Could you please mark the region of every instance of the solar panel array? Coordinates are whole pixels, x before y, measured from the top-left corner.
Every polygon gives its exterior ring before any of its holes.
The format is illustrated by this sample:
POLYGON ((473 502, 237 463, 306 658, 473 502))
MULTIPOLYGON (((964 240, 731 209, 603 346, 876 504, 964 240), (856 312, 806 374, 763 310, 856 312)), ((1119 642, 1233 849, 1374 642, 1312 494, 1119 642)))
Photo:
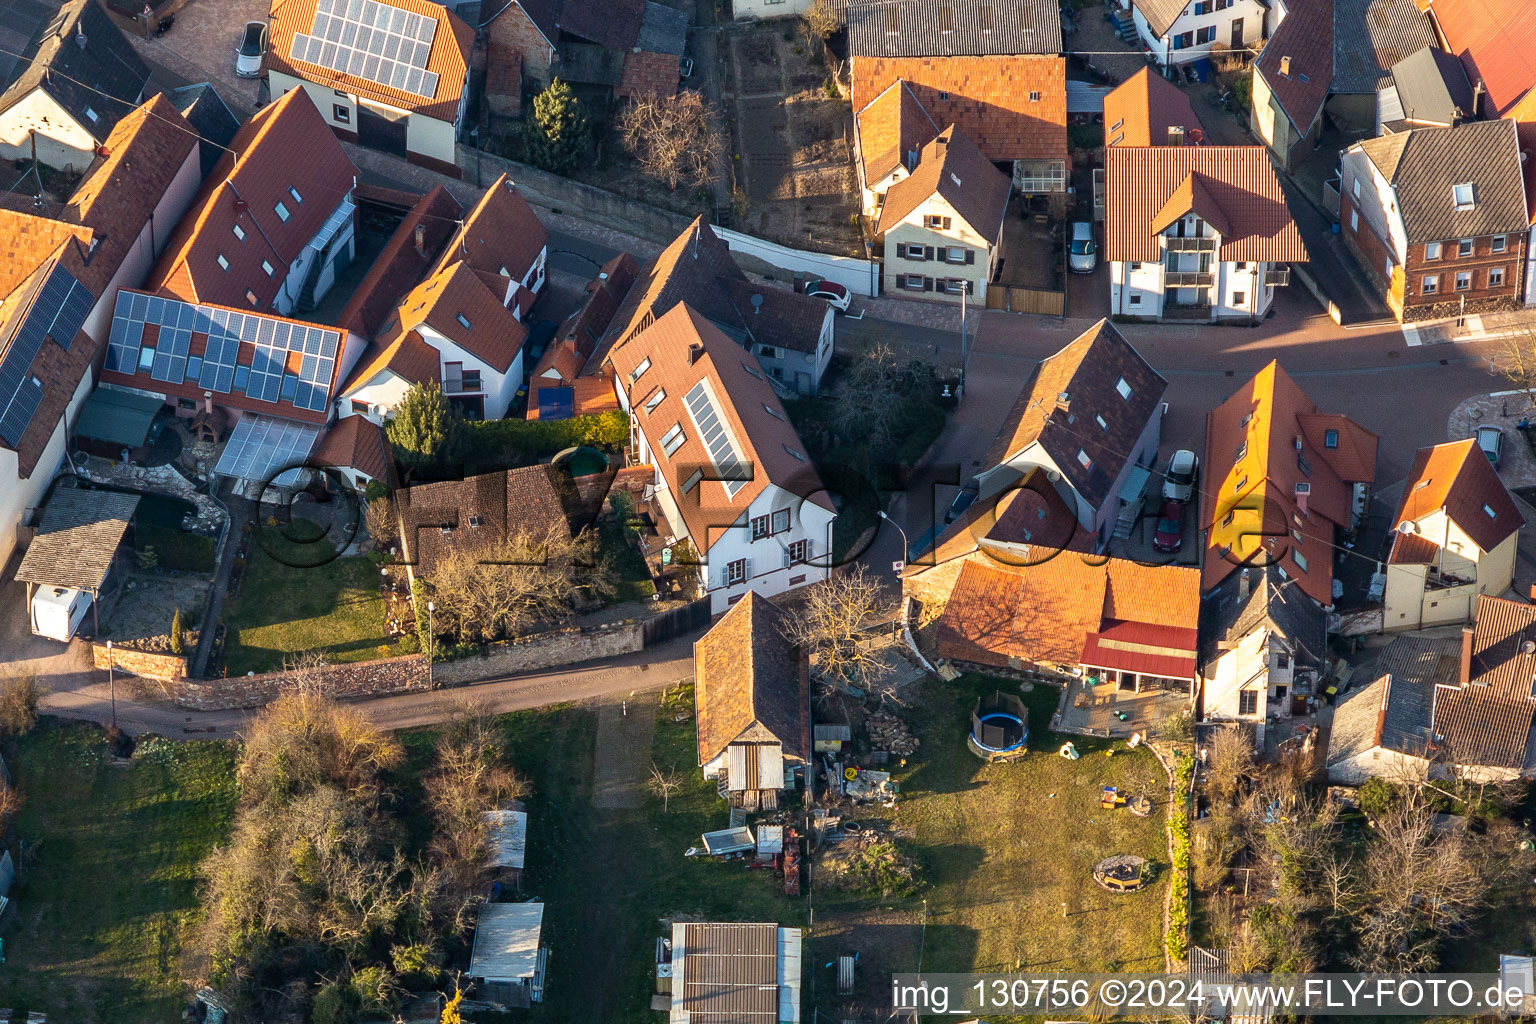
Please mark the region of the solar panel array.
POLYGON ((223 476, 247 480, 271 481, 278 472, 302 465, 308 457, 320 433, 320 426, 256 414, 243 416, 236 425, 215 466, 215 473, 223 476))
POLYGON ((53 337, 56 343, 68 351, 94 304, 94 297, 65 267, 55 264, 27 308, 0 362, 0 436, 13 447, 19 443, 41 401, 42 386, 31 374, 31 367, 46 337, 53 337))
POLYGON ((428 58, 437 27, 437 20, 371 0, 319 0, 311 33, 295 33, 289 56, 383 86, 431 99, 435 95, 440 75, 427 70, 428 58))
POLYGON ((326 409, 340 335, 337 331, 296 323, 285 319, 206 306, 123 290, 117 296, 105 367, 126 374, 148 374, 151 380, 174 384, 194 383, 203 390, 225 394, 241 392, 251 399, 274 403, 285 401, 298 408, 317 412, 326 409), (199 357, 190 354, 193 335, 207 335, 206 351, 199 357), (239 365, 238 355, 242 343, 252 345, 250 365, 239 365), (144 345, 145 328, 151 324, 160 328, 154 345, 144 345), (297 372, 288 369, 292 353, 299 353, 297 372))
MULTIPOLYGON (((718 413, 712 394, 701 380, 684 397, 702 440, 710 454, 713 464, 723 477, 746 476, 742 459, 723 417, 718 413)), ((746 479, 731 479, 724 482, 727 494, 733 497, 746 483, 746 479)))

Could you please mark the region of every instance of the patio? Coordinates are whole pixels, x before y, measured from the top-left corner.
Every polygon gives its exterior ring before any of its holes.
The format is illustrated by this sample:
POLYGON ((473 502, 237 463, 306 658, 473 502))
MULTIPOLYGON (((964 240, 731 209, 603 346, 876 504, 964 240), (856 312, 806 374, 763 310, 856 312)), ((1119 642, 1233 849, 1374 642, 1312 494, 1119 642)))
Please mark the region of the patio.
POLYGON ((1187 709, 1190 695, 1169 689, 1150 689, 1139 692, 1117 689, 1113 681, 1097 685, 1075 678, 1065 689, 1051 726, 1053 731, 1102 737, 1122 737, 1137 732, 1145 734, 1166 717, 1187 709))

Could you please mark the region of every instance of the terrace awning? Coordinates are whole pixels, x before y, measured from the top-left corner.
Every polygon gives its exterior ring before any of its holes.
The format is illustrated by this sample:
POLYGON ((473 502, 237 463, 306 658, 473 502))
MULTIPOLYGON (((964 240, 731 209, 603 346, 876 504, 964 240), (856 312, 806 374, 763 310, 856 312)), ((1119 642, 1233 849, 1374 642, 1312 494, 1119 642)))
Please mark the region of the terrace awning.
POLYGON ((214 472, 222 476, 265 483, 284 482, 292 475, 285 472, 304 465, 319 437, 321 428, 317 425, 257 414, 246 414, 235 426, 217 462, 214 472))
POLYGON ((127 448, 136 448, 144 445, 154 418, 164 404, 164 399, 99 387, 83 403, 74 433, 79 436, 127 448))

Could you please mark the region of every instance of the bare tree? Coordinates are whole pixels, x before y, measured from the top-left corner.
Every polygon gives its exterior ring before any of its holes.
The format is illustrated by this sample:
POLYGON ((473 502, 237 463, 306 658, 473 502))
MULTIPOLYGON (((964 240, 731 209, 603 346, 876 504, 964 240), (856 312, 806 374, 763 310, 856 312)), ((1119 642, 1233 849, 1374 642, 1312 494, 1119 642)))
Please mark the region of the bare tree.
POLYGON ((0 782, 0 836, 4 836, 19 813, 24 800, 22 793, 17 787, 0 782))
POLYGON ((802 21, 808 34, 817 41, 819 47, 824 47, 827 40, 845 25, 846 13, 843 5, 832 0, 816 0, 802 13, 802 21))
POLYGON ((1239 784, 1252 767, 1254 753, 1251 737, 1246 728, 1240 725, 1227 725, 1216 730, 1209 745, 1209 767, 1208 786, 1214 799, 1223 802, 1229 801, 1237 795, 1239 784))
POLYGON ((1507 333, 1498 343, 1498 349, 1490 359, 1490 369, 1506 378, 1514 388, 1525 394, 1529 408, 1536 409, 1536 318, 1525 317, 1507 329, 1507 333))
POLYGON ((390 495, 377 495, 364 504, 364 520, 369 535, 379 550, 386 549, 397 542, 399 530, 395 502, 390 495))
POLYGON ((686 780, 675 767, 669 766, 664 769, 653 761, 649 768, 649 777, 646 784, 649 792, 663 800, 663 812, 668 814, 670 797, 684 787, 686 780))
POLYGON ((635 98, 620 116, 618 127, 623 147, 635 157, 644 172, 675 190, 682 183, 696 188, 709 185, 719 179, 724 162, 725 145, 718 126, 717 110, 696 91, 685 90, 677 94, 666 96, 648 94, 635 98))
POLYGON ((881 650, 868 642, 865 631, 878 620, 882 602, 881 584, 861 563, 852 568, 803 589, 796 613, 786 618, 783 628, 785 638, 810 653, 813 670, 824 680, 840 679, 868 691, 874 691, 890 671, 881 650))
POLYGON ((0 673, 0 728, 14 736, 20 736, 31 730, 36 723, 39 704, 46 690, 35 673, 23 670, 0 673))

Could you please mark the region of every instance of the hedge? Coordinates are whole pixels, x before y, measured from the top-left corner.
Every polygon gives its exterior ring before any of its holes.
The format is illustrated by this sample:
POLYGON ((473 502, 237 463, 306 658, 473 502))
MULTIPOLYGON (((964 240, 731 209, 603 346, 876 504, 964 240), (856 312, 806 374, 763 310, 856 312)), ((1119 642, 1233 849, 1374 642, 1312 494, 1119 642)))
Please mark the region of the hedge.
POLYGON ((1187 955, 1189 880, 1192 844, 1187 799, 1194 770, 1194 758, 1179 756, 1175 762, 1174 775, 1174 797, 1167 824, 1172 841, 1172 871, 1168 925, 1165 942, 1169 958, 1181 963, 1187 955))
POLYGON ((569 448, 583 445, 610 451, 620 451, 629 441, 628 417, 621 409, 608 412, 559 420, 535 420, 509 419, 468 422, 465 443, 464 460, 467 466, 508 467, 531 464, 569 448))

